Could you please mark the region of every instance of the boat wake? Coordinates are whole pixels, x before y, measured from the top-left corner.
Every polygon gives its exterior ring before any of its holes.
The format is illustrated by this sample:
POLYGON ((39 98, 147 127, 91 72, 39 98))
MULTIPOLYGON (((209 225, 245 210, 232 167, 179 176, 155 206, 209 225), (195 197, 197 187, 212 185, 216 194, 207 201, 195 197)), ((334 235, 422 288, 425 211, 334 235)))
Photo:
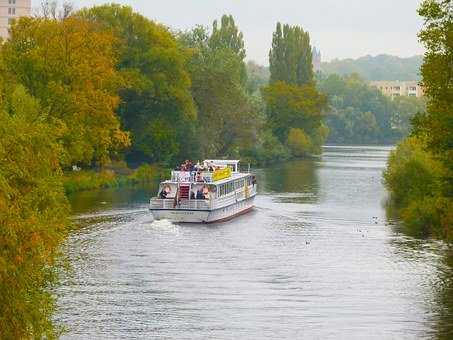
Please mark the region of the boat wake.
POLYGON ((166 219, 161 219, 163 220, 153 220, 151 224, 150 225, 151 229, 157 231, 161 231, 171 233, 175 233, 175 234, 179 233, 179 226, 166 219))

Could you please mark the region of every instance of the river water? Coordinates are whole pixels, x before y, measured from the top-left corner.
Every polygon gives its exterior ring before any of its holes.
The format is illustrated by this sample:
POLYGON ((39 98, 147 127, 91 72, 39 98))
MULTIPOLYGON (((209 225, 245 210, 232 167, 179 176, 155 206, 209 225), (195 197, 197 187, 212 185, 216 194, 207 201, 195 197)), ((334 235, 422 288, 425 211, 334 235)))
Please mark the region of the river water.
POLYGON ((254 211, 229 222, 210 225, 178 225, 163 221, 154 222, 146 207, 149 196, 155 194, 156 187, 79 193, 71 198, 76 223, 81 227, 73 233, 66 247, 73 269, 57 290, 59 308, 57 318, 66 328, 65 339, 139 338, 184 339, 275 339, 327 338, 338 339, 453 338, 453 269, 444 246, 440 242, 415 240, 401 233, 397 221, 388 220, 384 206, 386 193, 382 183, 382 174, 390 147, 326 147, 321 159, 289 162, 257 171, 259 190, 254 211))

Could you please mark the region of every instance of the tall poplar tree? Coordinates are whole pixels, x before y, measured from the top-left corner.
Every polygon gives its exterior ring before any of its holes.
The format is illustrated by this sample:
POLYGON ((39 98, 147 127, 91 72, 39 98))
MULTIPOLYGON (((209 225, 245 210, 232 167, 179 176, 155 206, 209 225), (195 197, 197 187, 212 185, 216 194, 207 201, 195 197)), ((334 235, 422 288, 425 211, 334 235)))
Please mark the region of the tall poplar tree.
POLYGON ((245 61, 246 53, 243 35, 236 24, 232 15, 223 15, 219 24, 217 20, 213 21, 212 32, 208 40, 208 46, 213 51, 227 51, 235 55, 238 60, 240 67, 241 86, 245 86, 247 81, 247 74, 245 61))
POLYGON ((283 81, 287 83, 300 86, 313 82, 312 48, 310 44, 310 40, 309 33, 304 31, 300 26, 291 26, 286 24, 282 26, 281 23, 277 23, 276 30, 273 34, 272 48, 269 54, 270 71, 271 73, 270 82, 283 81))
POLYGON ((313 76, 312 53, 309 35, 301 27, 278 23, 273 34, 272 47, 269 54, 270 74, 270 84, 261 91, 266 102, 266 109, 269 127, 282 144, 286 144, 294 156, 299 156, 311 153, 319 153, 321 146, 327 135, 327 129, 323 124, 324 113, 327 103, 326 97, 317 91, 313 76))

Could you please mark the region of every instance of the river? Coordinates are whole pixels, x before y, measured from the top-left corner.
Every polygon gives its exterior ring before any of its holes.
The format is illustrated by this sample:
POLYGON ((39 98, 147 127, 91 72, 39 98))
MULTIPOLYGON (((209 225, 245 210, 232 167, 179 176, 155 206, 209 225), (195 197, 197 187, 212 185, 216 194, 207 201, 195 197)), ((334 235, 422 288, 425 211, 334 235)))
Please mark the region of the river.
POLYGON ((65 339, 88 338, 233 339, 273 339, 328 338, 332 339, 443 338, 453 337, 453 270, 444 245, 440 242, 414 239, 401 233, 398 221, 386 218, 385 202, 387 194, 382 184, 382 173, 391 147, 326 147, 320 159, 289 162, 257 170, 259 190, 254 211, 229 222, 210 225, 178 225, 163 221, 154 222, 147 209, 147 199, 155 193, 156 187, 137 189, 122 189, 80 193, 71 197, 76 223, 80 228, 72 234, 66 248, 73 270, 57 289, 58 307, 57 321, 66 326, 65 339))

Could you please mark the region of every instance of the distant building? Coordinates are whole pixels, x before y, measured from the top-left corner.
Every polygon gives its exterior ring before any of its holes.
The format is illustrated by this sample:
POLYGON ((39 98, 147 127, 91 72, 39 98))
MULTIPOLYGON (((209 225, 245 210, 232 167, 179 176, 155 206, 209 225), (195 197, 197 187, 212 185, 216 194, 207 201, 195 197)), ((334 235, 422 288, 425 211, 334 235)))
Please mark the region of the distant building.
POLYGON ((321 52, 316 49, 316 47, 313 47, 312 54, 312 58, 313 70, 315 73, 319 71, 321 71, 321 52))
POLYGON ((417 81, 371 81, 370 85, 377 88, 385 95, 393 98, 399 96, 404 96, 423 97, 423 88, 419 85, 417 81))
POLYGON ((10 25, 14 19, 23 16, 29 16, 31 13, 31 0, 0 0, 0 37, 4 39, 8 38, 8 30, 10 25))

